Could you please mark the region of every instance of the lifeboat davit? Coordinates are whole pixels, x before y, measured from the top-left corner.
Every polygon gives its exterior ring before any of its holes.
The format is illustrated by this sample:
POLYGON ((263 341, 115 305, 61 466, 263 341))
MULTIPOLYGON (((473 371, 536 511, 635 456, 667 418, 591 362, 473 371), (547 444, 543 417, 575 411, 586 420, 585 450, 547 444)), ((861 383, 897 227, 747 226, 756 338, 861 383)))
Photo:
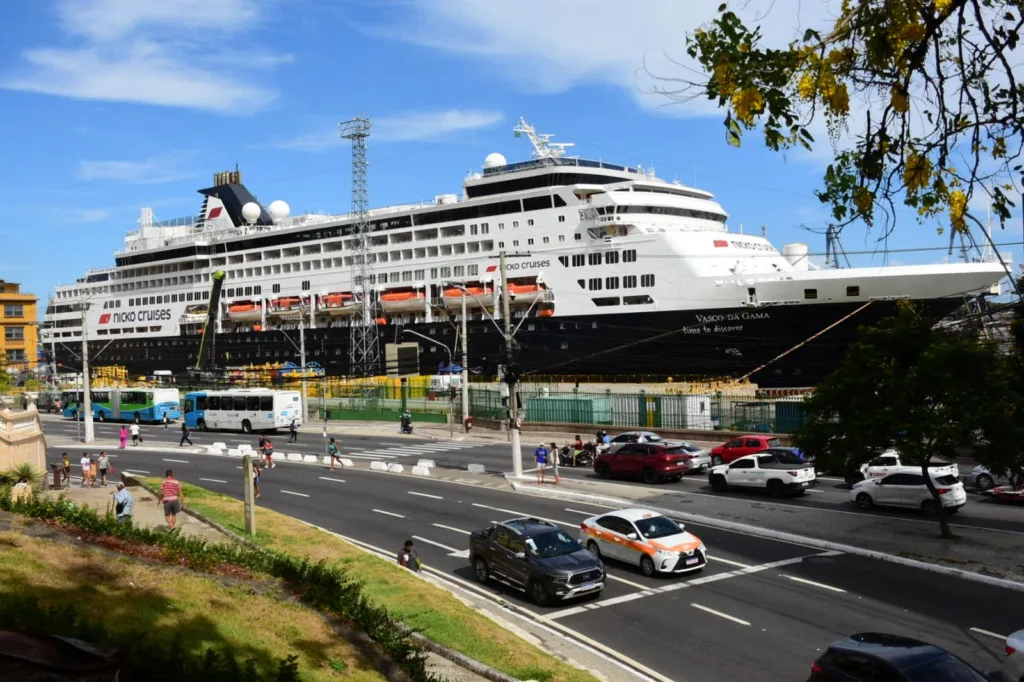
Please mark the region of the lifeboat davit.
POLYGON ((536 278, 518 278, 513 280, 509 280, 507 284, 509 294, 511 295, 510 305, 517 306, 529 306, 536 302, 542 301, 547 298, 548 290, 545 284, 536 278))
POLYGON ((328 293, 320 298, 320 310, 330 315, 346 315, 354 313, 361 308, 361 304, 357 302, 356 298, 352 293, 344 292, 328 293))
MULTIPOLYGON (((465 286, 466 294, 466 303, 467 307, 493 307, 494 303, 494 289, 492 285, 488 283, 486 284, 469 284, 465 286)), ((460 308, 462 304, 463 292, 462 288, 445 288, 442 293, 442 299, 445 306, 451 308, 460 308)))
POLYGON ((253 301, 236 301, 228 306, 228 316, 232 321, 247 322, 261 321, 262 316, 262 303, 258 301, 253 301))
POLYGON ((427 307, 426 296, 424 290, 411 288, 383 290, 380 295, 380 303, 383 310, 390 313, 399 312, 412 312, 425 311, 427 307))
POLYGON ((297 318, 308 314, 309 308, 309 299, 296 296, 284 297, 271 300, 268 306, 267 315, 282 318, 297 318))

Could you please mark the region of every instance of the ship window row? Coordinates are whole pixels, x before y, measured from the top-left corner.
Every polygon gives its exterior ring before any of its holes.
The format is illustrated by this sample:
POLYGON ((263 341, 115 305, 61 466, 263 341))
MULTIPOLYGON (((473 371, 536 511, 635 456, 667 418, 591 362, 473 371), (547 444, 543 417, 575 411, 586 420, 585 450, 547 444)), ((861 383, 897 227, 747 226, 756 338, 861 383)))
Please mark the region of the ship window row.
POLYGON ((621 298, 617 296, 607 297, 596 297, 591 299, 596 306, 603 307, 622 305, 633 305, 654 304, 654 299, 649 295, 638 295, 636 296, 625 296, 621 298))
POLYGON ((597 207, 597 213, 601 215, 624 214, 638 214, 665 215, 703 219, 721 223, 725 223, 727 219, 726 215, 713 212, 667 206, 623 205, 616 206, 597 207))
POLYGON ((619 192, 628 191, 639 193, 649 193, 675 195, 698 199, 707 200, 710 198, 706 195, 675 188, 669 189, 643 188, 634 186, 632 187, 615 190, 619 192))
POLYGON ((121 299, 114 300, 110 300, 104 301, 103 307, 104 309, 117 308, 121 308, 121 299))
POLYGON ((566 267, 570 267, 570 261, 572 267, 581 267, 585 265, 618 264, 621 257, 621 262, 626 263, 632 263, 637 261, 637 253, 635 249, 630 249, 621 252, 615 251, 598 252, 587 254, 575 254, 571 256, 571 261, 569 256, 559 256, 558 259, 561 264, 566 267))

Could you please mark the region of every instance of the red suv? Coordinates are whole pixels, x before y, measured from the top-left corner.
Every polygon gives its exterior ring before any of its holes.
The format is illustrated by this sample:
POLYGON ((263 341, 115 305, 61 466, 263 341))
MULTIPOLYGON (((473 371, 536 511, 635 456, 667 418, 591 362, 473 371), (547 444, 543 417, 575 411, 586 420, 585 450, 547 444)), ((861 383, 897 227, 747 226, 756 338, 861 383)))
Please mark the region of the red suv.
POLYGON ((759 434, 752 434, 736 438, 711 450, 712 465, 727 464, 740 457, 760 452, 768 448, 781 446, 780 440, 774 436, 759 434))
POLYGON ((594 464, 594 470, 602 478, 621 477, 640 478, 646 483, 653 484, 665 479, 679 481, 689 470, 693 454, 678 445, 664 445, 649 443, 627 443, 612 453, 606 452, 599 455, 594 464))

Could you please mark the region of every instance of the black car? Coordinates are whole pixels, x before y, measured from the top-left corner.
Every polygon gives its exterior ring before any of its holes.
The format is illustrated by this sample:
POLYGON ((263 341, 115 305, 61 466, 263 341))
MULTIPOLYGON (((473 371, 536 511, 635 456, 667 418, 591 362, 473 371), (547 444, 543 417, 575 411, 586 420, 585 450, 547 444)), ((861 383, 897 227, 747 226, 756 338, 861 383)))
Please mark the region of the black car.
POLYGON ((494 524, 486 529, 471 534, 469 560, 479 581, 484 584, 491 578, 523 591, 538 605, 599 593, 604 587, 605 574, 602 562, 578 543, 575 539, 552 523, 532 518, 521 518, 494 524))
POLYGON ((979 672, 959 658, 940 647, 902 636, 876 633, 864 633, 850 636, 833 643, 813 665, 808 682, 988 682, 1000 679, 979 672))

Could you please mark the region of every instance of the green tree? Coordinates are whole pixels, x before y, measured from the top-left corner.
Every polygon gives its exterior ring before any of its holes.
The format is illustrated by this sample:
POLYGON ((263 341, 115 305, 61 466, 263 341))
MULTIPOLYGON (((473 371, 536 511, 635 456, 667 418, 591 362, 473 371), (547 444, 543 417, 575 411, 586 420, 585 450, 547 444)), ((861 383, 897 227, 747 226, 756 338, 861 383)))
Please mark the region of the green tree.
MULTIPOLYGON (((806 402, 807 424, 794 435, 797 446, 817 457, 818 468, 850 470, 870 461, 880 449, 895 447, 904 463, 925 469, 938 465, 937 456, 952 455, 957 447, 973 445, 988 428, 1000 434, 998 441, 1003 444, 1008 417, 992 407, 1010 403, 1013 392, 1006 375, 1004 359, 992 348, 974 339, 946 334, 932 329, 930 322, 908 308, 864 331, 861 339, 851 346, 837 369, 822 382, 806 402)), ((930 474, 924 478, 937 508, 941 537, 952 537, 947 515, 930 474)))
POLYGON ((975 455, 979 462, 989 468, 994 475, 1007 477, 1013 486, 1024 486, 1024 302, 1018 302, 1015 311, 1015 318, 1011 324, 1011 341, 1010 352, 1004 359, 1003 379, 1008 389, 1002 403, 992 404, 983 424, 984 438, 975 451, 975 455))
POLYGON ((749 27, 723 3, 715 20, 687 36, 687 51, 702 67, 707 78, 662 77, 659 92, 678 101, 704 97, 726 110, 727 141, 738 147, 744 130, 760 127, 766 144, 772 150, 815 145, 809 126, 822 117, 833 139, 851 130, 859 134, 852 146, 839 152, 826 171, 818 199, 829 206, 838 229, 859 219, 872 226, 881 215, 888 234, 898 202, 914 208, 922 219, 947 212, 952 229, 969 233, 968 220, 980 224, 968 209, 972 196, 982 191, 990 194, 993 213, 1005 224, 1016 193, 1012 180, 1024 180, 1019 162, 1024 142, 1024 86, 1016 80, 1014 54, 1024 22, 1024 4, 1019 0, 843 0, 837 19, 827 35, 808 29, 800 39, 780 48, 763 45, 759 26, 749 27))

